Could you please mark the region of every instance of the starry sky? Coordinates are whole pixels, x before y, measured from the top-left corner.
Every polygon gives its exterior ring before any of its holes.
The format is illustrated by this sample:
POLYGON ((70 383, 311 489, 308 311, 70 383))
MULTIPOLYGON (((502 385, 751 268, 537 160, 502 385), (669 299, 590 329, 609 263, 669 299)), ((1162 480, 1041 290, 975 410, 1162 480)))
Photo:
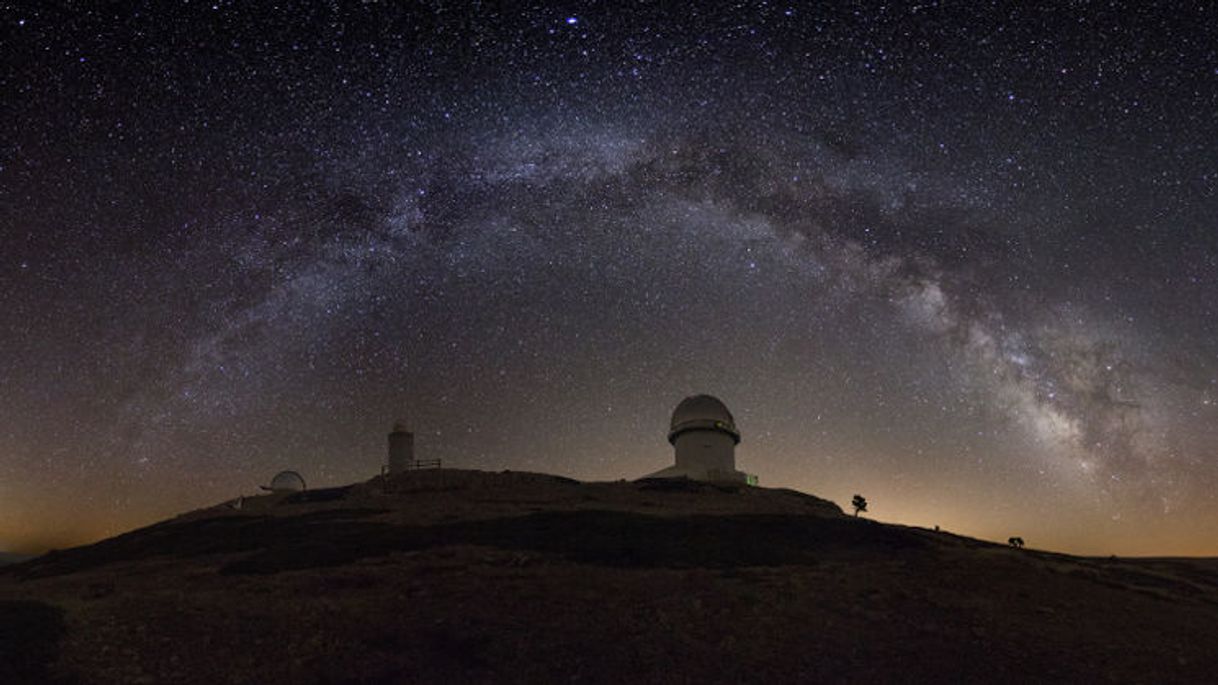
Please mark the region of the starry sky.
POLYGON ((838 3, 570 3, 166 2, 0 3, 0 550, 30 551, 85 542, 256 490, 280 469, 295 468, 315 487, 364 480, 380 471, 388 428, 401 418, 415 431, 417 456, 461 468, 545 471, 593 481, 637 477, 671 464, 667 419, 682 396, 706 391, 727 402, 743 435, 736 462, 766 485, 797 488, 844 504, 864 493, 874 518, 1085 554, 1218 555, 1218 9, 1193 3, 838 3))

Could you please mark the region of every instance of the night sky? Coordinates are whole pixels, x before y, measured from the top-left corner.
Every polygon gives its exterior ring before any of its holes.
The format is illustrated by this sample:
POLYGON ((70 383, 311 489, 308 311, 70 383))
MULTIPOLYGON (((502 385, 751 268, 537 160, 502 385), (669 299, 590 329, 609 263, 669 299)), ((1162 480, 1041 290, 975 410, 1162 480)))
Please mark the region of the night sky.
POLYGON ((535 470, 590 480, 633 479, 672 463, 666 422, 682 396, 711 392, 731 407, 743 437, 736 463, 769 486, 797 488, 847 505, 854 492, 867 496, 871 517, 1077 553, 1218 555, 1218 9, 1183 3, 1076 3, 1053 10, 1020 3, 666 5, 576 2, 498 10, 461 2, 0 3, 0 549, 28 551, 89 541, 246 493, 291 467, 316 487, 364 480, 379 472, 391 423, 402 418, 416 433, 416 454, 457 468, 535 470))

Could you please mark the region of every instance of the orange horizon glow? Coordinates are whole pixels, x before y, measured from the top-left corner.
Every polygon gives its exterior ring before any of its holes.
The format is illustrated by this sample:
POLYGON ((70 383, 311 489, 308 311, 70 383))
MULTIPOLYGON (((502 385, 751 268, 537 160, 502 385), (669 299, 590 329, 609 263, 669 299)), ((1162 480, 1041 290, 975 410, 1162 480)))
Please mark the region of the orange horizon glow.
MULTIPOLYGON (((1206 558, 1218 557, 1218 542, 1203 532, 1168 531, 1150 526, 1134 526, 1120 534, 1095 535, 1066 529, 1052 530, 1028 520, 1026 515, 1012 516, 1010 524, 1003 522, 1001 515, 993 511, 979 515, 966 511, 967 507, 959 504, 930 504, 871 485, 845 489, 833 483, 820 491, 794 483, 768 482, 763 473, 760 487, 788 488, 835 502, 848 515, 850 497, 857 492, 867 497, 870 510, 861 516, 878 522, 931 530, 938 525, 941 532, 1003 545, 1008 536, 1017 535, 1026 539, 1029 549, 1079 556, 1105 557, 1109 556, 1157 558, 1168 557, 1206 558)), ((168 506, 158 509, 151 507, 107 520, 95 519, 85 522, 74 518, 74 511, 59 511, 52 518, 58 525, 50 532, 27 520, 24 526, 0 526, 0 550, 26 555, 37 555, 51 550, 86 545, 164 521, 186 512, 217 505, 228 497, 199 497, 199 501, 178 507, 168 506)), ((588 478, 587 482, 612 481, 616 478, 588 478)), ((330 487, 347 483, 332 483, 319 487, 330 487)))

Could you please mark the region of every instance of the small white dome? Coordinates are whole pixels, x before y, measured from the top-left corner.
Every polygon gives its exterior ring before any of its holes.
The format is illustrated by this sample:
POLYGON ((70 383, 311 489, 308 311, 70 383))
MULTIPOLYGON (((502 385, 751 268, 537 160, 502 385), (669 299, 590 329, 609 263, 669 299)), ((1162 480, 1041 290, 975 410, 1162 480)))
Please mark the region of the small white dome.
POLYGON ((301 475, 294 471, 288 470, 276 474, 272 480, 268 489, 274 492, 299 492, 306 489, 305 481, 301 475))
POLYGON ((729 434, 738 445, 740 436, 734 422, 734 418, 723 402, 713 396, 702 394, 688 397, 681 401, 673 412, 668 440, 673 444, 680 434, 693 430, 710 430, 729 434))

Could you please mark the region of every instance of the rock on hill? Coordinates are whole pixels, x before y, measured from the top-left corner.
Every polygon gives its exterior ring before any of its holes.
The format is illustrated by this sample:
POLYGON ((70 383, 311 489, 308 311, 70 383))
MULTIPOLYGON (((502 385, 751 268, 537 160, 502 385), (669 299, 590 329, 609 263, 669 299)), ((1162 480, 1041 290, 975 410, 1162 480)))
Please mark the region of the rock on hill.
POLYGON ((58 552, 0 570, 0 682, 194 683, 529 682, 849 682, 1208 681, 1218 669, 1218 560, 1090 559, 1009 548, 953 535, 854 519, 829 502, 793 491, 668 481, 585 483, 539 474, 439 470, 414 472, 342 488, 255 497, 195 512, 92 545, 58 552))

